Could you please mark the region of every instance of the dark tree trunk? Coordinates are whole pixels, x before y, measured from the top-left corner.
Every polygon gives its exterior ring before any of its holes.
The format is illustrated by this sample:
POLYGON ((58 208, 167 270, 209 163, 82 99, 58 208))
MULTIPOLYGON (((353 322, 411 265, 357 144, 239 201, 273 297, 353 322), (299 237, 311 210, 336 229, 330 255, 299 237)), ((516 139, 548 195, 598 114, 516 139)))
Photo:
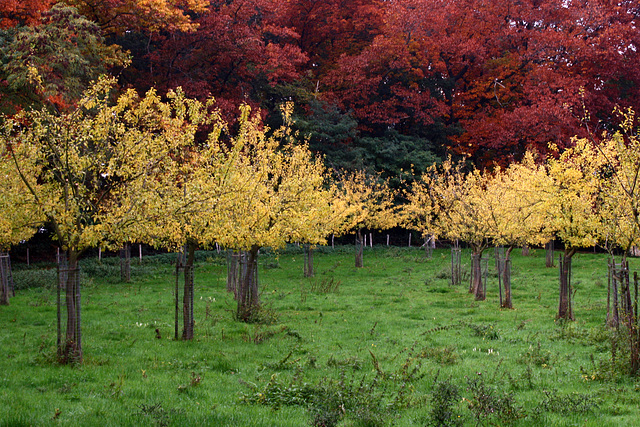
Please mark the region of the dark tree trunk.
POLYGON ((482 262, 482 252, 472 254, 472 263, 471 286, 471 291, 474 295, 476 301, 482 301, 486 299, 486 293, 483 279, 482 262))
POLYGON ((182 340, 192 340, 194 335, 194 327, 195 323, 194 316, 194 262, 196 246, 194 242, 189 242, 187 246, 187 256, 184 268, 184 280, 183 303, 183 323, 182 340))
POLYGON ((260 308, 259 292, 258 287, 258 276, 257 261, 259 250, 259 246, 254 246, 246 254, 241 271, 241 276, 239 282, 237 298, 238 303, 236 317, 238 320, 249 323, 255 320, 260 308))
POLYGON ((363 266, 363 253, 364 245, 362 233, 361 229, 358 229, 356 235, 356 244, 355 267, 358 268, 362 268, 363 266))
POLYGON ((545 244, 545 263, 547 268, 551 268, 554 267, 554 242, 555 241, 551 240, 545 244))
POLYGON ((74 251, 70 250, 66 252, 66 257, 60 257, 58 268, 58 289, 57 296, 58 326, 57 340, 58 358, 61 363, 82 363, 83 356, 82 351, 81 313, 80 277, 78 265, 78 258, 79 254, 74 251), (64 290, 66 311, 66 331, 63 338, 62 325, 61 300, 62 292, 64 290))
POLYGON ((12 281, 11 268, 9 254, 7 253, 0 253, 0 305, 9 305, 9 296, 16 296, 13 290, 12 281))
POLYGON ((528 245, 524 245, 522 248, 522 255, 525 256, 529 256, 530 254, 530 247, 528 245))
POLYGON ((451 249, 451 285, 454 286, 460 285, 462 282, 461 256, 461 249, 453 246, 451 249))
POLYGON ((567 249, 559 258, 559 280, 560 284, 559 295, 559 304, 558 319, 570 320, 574 320, 574 316, 572 311, 571 294, 571 265, 572 257, 576 251, 575 249, 567 249))
POLYGON ((305 244, 304 247, 304 277, 314 277, 314 269, 313 250, 310 244, 305 244))
POLYGON ((129 283, 131 279, 131 247, 130 243, 125 243, 120 250, 120 263, 121 281, 125 283, 129 283))
POLYGON ((237 298, 237 294, 239 275, 239 262, 241 254, 237 251, 231 250, 227 250, 227 279, 226 288, 228 292, 233 292, 235 298, 237 298))
POLYGON ((499 273, 502 279, 502 283, 504 287, 504 299, 501 298, 501 307, 503 308, 512 309, 511 286, 511 265, 510 254, 512 250, 512 247, 510 247, 506 250, 504 259, 501 260, 501 268, 499 273))

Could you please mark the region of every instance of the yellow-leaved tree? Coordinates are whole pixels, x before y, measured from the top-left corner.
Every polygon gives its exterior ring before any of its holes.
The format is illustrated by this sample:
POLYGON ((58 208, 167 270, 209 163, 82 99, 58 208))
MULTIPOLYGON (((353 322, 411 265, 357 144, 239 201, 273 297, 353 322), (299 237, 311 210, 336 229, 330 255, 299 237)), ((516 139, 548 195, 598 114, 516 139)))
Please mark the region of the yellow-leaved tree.
POLYGON ((171 102, 163 102, 153 90, 141 98, 131 89, 112 101, 112 93, 115 83, 114 79, 102 78, 86 91, 74 110, 68 113, 59 113, 45 109, 23 112, 12 119, 7 119, 0 140, 8 150, 14 165, 12 173, 22 181, 27 191, 24 207, 42 213, 66 255, 65 265, 61 267, 61 282, 58 286, 58 355, 62 362, 82 362, 82 350, 80 286, 78 270, 78 258, 85 249, 120 237, 136 227, 136 218, 127 207, 133 203, 123 199, 131 195, 126 188, 146 176, 152 176, 183 142, 182 134, 184 120, 171 102), (66 317, 66 332, 62 338, 60 293, 64 289, 65 295, 66 317))
POLYGON ((397 225, 399 220, 398 211, 394 204, 394 193, 386 181, 376 176, 369 175, 362 171, 357 171, 352 173, 344 173, 336 181, 337 197, 333 205, 338 221, 333 223, 333 232, 338 235, 352 230, 356 231, 356 249, 355 264, 357 268, 363 267, 363 255, 364 241, 362 233, 362 229, 377 229, 382 230, 391 228, 397 225))
POLYGON ((259 115, 251 115, 248 106, 242 106, 237 131, 230 143, 238 152, 232 171, 238 178, 228 180, 230 202, 222 209, 216 226, 209 229, 208 240, 217 242, 224 246, 246 252, 245 261, 235 294, 238 302, 236 316, 239 321, 254 322, 260 314, 257 261, 260 248, 265 247, 279 248, 292 241, 301 241, 313 244, 324 244, 333 222, 326 219, 332 216, 332 202, 334 198, 331 188, 327 183, 325 169, 322 161, 310 152, 306 143, 296 141, 297 136, 291 132, 287 124, 290 116, 291 106, 286 104, 283 109, 286 125, 272 132, 261 124, 259 115))
POLYGON ((0 305, 9 305, 9 298, 14 292, 11 281, 11 276, 8 249, 13 245, 30 238, 42 222, 41 211, 33 208, 29 203, 29 197, 27 189, 14 170, 15 166, 10 152, 12 148, 3 138, 0 142, 0 263, 0 305))
POLYGON ((603 200, 608 172, 607 157, 601 149, 596 148, 585 139, 574 139, 574 146, 567 149, 555 157, 550 157, 547 162, 548 183, 537 189, 543 198, 542 209, 547 215, 546 219, 549 229, 564 242, 565 248, 560 267, 560 285, 558 319, 574 320, 571 299, 571 259, 579 248, 592 247, 598 242, 602 226, 603 200))
POLYGON ((434 165, 413 184, 411 200, 420 205, 412 210, 422 216, 433 220, 433 224, 428 226, 428 230, 433 230, 433 234, 443 236, 456 242, 462 240, 468 243, 472 249, 472 271, 469 292, 474 294, 476 300, 484 300, 486 296, 484 285, 482 281, 481 261, 483 252, 488 247, 490 232, 489 220, 491 213, 486 193, 489 177, 477 170, 466 173, 462 163, 455 163, 449 158, 440 165, 434 165))
POLYGON ((543 165, 536 164, 535 159, 532 153, 527 153, 521 162, 511 164, 508 168, 496 170, 486 183, 485 201, 489 212, 487 219, 490 239, 495 245, 505 245, 504 259, 499 260, 500 288, 500 303, 503 308, 512 308, 510 269, 510 255, 514 247, 518 246, 543 244, 549 240, 552 231, 547 228, 546 214, 542 211, 543 201, 542 193, 536 189, 549 185, 549 178, 543 165), (502 292, 502 286, 504 286, 504 299, 502 292))

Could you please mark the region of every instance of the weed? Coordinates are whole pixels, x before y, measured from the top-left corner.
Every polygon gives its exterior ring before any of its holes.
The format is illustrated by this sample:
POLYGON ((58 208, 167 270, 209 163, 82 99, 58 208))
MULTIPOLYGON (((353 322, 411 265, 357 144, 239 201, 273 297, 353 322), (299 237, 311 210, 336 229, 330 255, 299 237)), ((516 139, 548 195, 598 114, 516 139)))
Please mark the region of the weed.
POLYGON ((311 292, 319 294, 339 293, 339 289, 342 284, 340 280, 337 280, 333 277, 329 278, 325 278, 319 281, 316 280, 311 283, 311 292))
POLYGON ((550 351, 542 349, 540 341, 535 345, 530 345, 528 350, 524 353, 520 355, 516 362, 527 365, 534 365, 540 367, 546 368, 550 368, 554 359, 553 355, 550 351))
POLYGON ((431 347, 423 350, 423 357, 428 358, 441 365, 453 365, 457 363, 459 359, 459 357, 454 346, 443 346, 439 347, 431 347))
POLYGON ((455 413, 455 406, 460 399, 460 391, 458 387, 449 380, 436 382, 431 397, 431 406, 430 417, 431 425, 441 427, 448 427, 459 426, 463 424, 462 416, 455 413))
POLYGON ((190 382, 186 384, 182 384, 177 387, 178 392, 185 392, 192 388, 194 388, 200 385, 201 381, 201 377, 200 375, 195 373, 196 372, 191 372, 190 382))
POLYGON ((143 404, 138 405, 139 410, 132 415, 141 416, 147 418, 151 418, 155 425, 160 427, 164 427, 169 425, 171 420, 171 415, 177 414, 183 412, 182 410, 172 409, 168 411, 164 409, 161 403, 149 404, 143 404))
POLYGON ((341 360, 335 359, 332 354, 327 361, 327 367, 337 367, 339 368, 348 367, 355 371, 362 369, 362 360, 355 356, 348 357, 341 360))
POLYGON ((516 406, 513 394, 509 393, 500 393, 494 388, 487 386, 480 373, 478 376, 467 380, 467 391, 471 392, 471 397, 467 399, 469 408, 478 422, 482 424, 484 419, 495 418, 501 422, 511 422, 516 420, 525 416, 524 412, 520 407, 516 406))
POLYGON ((544 410, 565 415, 576 413, 584 413, 591 412, 599 406, 597 399, 587 394, 578 393, 564 394, 559 394, 557 390, 543 391, 544 397, 541 402, 541 406, 544 410))
POLYGON ((470 323, 468 326, 473 330, 473 336, 482 337, 480 338, 491 340, 497 340, 501 337, 498 330, 494 324, 482 325, 484 324, 475 325, 477 324, 470 323))

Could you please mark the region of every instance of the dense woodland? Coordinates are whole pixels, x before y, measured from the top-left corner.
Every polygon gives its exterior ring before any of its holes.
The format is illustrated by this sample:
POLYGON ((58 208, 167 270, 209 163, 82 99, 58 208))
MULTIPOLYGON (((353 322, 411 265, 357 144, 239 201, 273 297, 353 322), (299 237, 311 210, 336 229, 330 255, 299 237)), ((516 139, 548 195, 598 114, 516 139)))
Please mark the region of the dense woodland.
POLYGON ((117 77, 119 89, 136 88, 141 94, 153 87, 161 94, 181 86, 188 97, 204 100, 213 97, 226 119, 234 121, 241 102, 259 108, 262 119, 276 129, 281 123, 278 105, 293 101, 295 126, 308 138, 312 151, 323 154, 331 167, 380 171, 398 182, 407 169, 420 174, 437 159, 444 159, 447 153, 466 157, 480 168, 520 160, 528 148, 546 154, 550 142, 562 148, 570 145, 572 136, 600 135, 602 131, 616 129, 620 122, 613 107, 638 107, 640 92, 638 5, 635 1, 581 0, 564 1, 396 0, 298 0, 285 2, 272 0, 157 0, 142 2, 130 0, 69 0, 63 3, 49 0, 5 0, 0 14, 0 46, 3 66, 0 72, 0 110, 10 113, 47 102, 63 110, 73 107, 88 83, 106 71, 117 77), (45 84, 38 89, 28 75, 36 69, 45 84))

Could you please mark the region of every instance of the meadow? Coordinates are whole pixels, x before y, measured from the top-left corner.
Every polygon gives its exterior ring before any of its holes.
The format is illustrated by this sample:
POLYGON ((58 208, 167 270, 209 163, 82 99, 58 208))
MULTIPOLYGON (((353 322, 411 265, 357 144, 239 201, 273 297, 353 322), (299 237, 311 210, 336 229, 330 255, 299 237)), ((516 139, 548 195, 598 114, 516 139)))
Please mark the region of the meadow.
MULTIPOLYGON (((77 366, 58 366, 55 356, 56 337, 55 269, 45 265, 13 267, 17 293, 0 311, 0 425, 148 426, 380 426, 473 425, 560 426, 606 426, 637 425, 640 414, 640 381, 628 376, 627 336, 605 327, 607 292, 607 255, 588 252, 576 254, 573 262, 574 322, 558 322, 558 268, 545 268, 544 249, 533 250, 529 257, 513 252, 512 282, 514 310, 500 309, 492 249, 486 252, 490 257, 486 301, 476 302, 468 292, 468 277, 462 286, 450 287, 450 250, 437 248, 429 259, 420 248, 375 247, 365 249, 364 268, 354 268, 354 246, 317 249, 315 256, 315 277, 303 278, 303 251, 292 245, 279 253, 261 253, 259 273, 263 304, 260 323, 247 324, 234 321, 234 297, 226 291, 226 261, 223 253, 198 252, 195 281, 195 340, 188 342, 173 340, 174 254, 145 257, 141 265, 132 260, 132 282, 120 283, 118 258, 82 260, 84 364, 77 366)), ((469 270, 469 251, 463 251, 463 270, 469 270)), ((640 269, 640 260, 631 258, 631 272, 640 269)))

